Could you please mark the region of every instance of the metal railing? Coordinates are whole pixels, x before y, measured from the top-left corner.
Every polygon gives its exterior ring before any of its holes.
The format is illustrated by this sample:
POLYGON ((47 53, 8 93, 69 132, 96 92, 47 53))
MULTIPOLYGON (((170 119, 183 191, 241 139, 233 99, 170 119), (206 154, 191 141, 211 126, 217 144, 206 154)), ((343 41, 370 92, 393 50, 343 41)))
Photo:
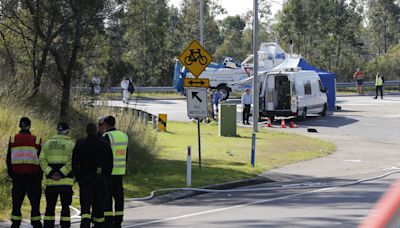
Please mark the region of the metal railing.
MULTIPOLYGON (((135 92, 160 93, 168 93, 175 92, 174 88, 172 87, 135 87, 135 92)), ((342 88, 353 87, 355 86, 355 82, 337 82, 336 85, 337 88, 342 88)), ((110 87, 106 88, 102 88, 102 93, 106 92, 115 93, 120 92, 122 91, 120 87, 110 87)), ((385 81, 385 86, 400 86, 400 81, 385 81)), ((91 89, 91 87, 72 87, 72 90, 79 90, 82 92, 89 92, 91 89)), ((373 87, 375 86, 375 82, 373 81, 368 81, 364 82, 364 87, 373 87)))
MULTIPOLYGON (((355 87, 355 82, 337 82, 336 85, 337 88, 344 88, 351 87, 355 87)), ((385 81, 384 86, 400 86, 400 81, 385 81)), ((373 87, 375 86, 375 82, 373 81, 367 81, 363 83, 365 87, 373 87)))

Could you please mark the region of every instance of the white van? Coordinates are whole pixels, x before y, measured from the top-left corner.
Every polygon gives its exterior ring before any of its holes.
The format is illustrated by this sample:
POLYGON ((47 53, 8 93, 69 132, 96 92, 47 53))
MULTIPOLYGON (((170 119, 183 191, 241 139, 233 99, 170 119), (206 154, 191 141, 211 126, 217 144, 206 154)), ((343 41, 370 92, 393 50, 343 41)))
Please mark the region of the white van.
POLYGON ((308 114, 318 114, 322 116, 326 116, 327 106, 327 101, 326 88, 324 88, 318 75, 315 71, 301 70, 301 68, 292 68, 288 69, 281 69, 278 71, 268 72, 261 74, 260 97, 260 115, 274 119, 276 116, 283 117, 295 116, 305 120, 308 114))

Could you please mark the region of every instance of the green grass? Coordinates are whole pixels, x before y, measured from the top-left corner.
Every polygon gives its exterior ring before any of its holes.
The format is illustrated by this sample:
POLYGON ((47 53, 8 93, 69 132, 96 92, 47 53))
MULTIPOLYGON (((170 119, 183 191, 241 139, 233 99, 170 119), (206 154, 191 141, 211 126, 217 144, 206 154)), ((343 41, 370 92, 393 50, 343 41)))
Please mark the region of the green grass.
POLYGON ((192 145, 193 170, 192 177, 192 186, 202 186, 235 180, 250 178, 268 170, 296 162, 315 158, 327 155, 335 150, 335 145, 320 140, 308 137, 272 131, 263 129, 257 134, 256 157, 256 165, 253 169, 250 164, 251 138, 251 129, 247 128, 238 128, 238 137, 218 137, 218 126, 213 126, 206 124, 201 124, 202 158, 202 170, 198 170, 197 124, 193 123, 188 123, 168 122, 168 132, 164 133, 158 132, 158 146, 161 147, 161 151, 157 159, 138 173, 130 174, 125 180, 126 193, 128 197, 141 197, 147 195, 153 190, 161 188, 178 187, 185 187, 187 150, 187 146, 192 145))

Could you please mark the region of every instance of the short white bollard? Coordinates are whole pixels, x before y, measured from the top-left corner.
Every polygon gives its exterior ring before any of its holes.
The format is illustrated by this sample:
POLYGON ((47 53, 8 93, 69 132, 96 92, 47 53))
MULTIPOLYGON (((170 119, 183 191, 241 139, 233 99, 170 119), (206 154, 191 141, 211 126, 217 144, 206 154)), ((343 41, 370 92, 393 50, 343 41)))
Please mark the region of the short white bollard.
POLYGON ((187 163, 187 168, 186 183, 187 187, 190 187, 191 185, 191 165, 192 161, 191 154, 191 146, 188 146, 187 163))

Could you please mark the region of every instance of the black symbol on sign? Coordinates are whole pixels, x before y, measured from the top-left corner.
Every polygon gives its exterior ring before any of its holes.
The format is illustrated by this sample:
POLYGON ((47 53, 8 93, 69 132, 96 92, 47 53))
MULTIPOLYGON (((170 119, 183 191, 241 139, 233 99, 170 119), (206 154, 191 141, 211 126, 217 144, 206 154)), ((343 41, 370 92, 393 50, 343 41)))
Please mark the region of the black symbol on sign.
POLYGON ((191 81, 193 80, 189 81, 189 84, 191 85, 198 84, 203 85, 206 83, 203 81, 191 81))
POLYGON ((184 61, 186 65, 190 65, 194 62, 198 62, 197 61, 202 65, 206 65, 208 61, 207 57, 202 55, 201 56, 200 49, 197 49, 197 51, 195 51, 192 49, 190 49, 190 55, 185 57, 184 61))
POLYGON ((165 127, 166 127, 167 123, 163 120, 160 118, 158 120, 159 123, 165 127))
POLYGON ((201 104, 202 100, 200 98, 200 96, 199 98, 197 94, 200 92, 192 92, 192 99, 196 98, 201 104))

